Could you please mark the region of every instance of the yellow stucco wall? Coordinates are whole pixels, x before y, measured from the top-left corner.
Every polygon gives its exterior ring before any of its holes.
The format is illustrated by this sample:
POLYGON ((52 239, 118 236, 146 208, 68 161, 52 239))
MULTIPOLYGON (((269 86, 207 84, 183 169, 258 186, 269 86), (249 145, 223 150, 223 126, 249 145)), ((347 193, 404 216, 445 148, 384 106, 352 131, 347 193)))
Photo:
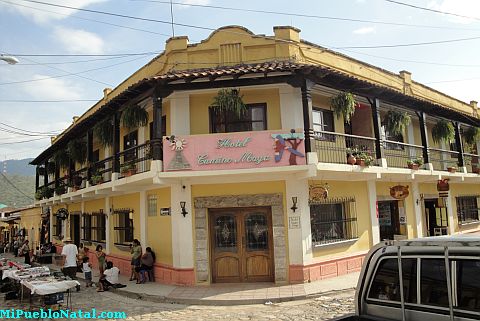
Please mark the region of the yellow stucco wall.
POLYGON ((461 225, 458 224, 457 205, 455 198, 461 196, 477 196, 477 200, 480 195, 480 185, 476 184, 460 184, 450 183, 450 186, 453 203, 452 204, 453 212, 453 216, 455 224, 455 231, 465 233, 476 231, 478 231, 480 227, 480 223, 461 225))
POLYGON ((311 184, 322 184, 326 183, 330 186, 328 198, 344 198, 355 197, 355 207, 357 218, 358 240, 352 244, 347 245, 337 244, 333 244, 315 247, 313 251, 313 256, 317 262, 330 259, 334 257, 339 257, 357 252, 368 251, 371 241, 370 228, 371 230, 369 203, 368 199, 367 186, 366 182, 346 182, 324 181, 312 181, 311 184))
POLYGON ((41 207, 36 207, 27 209, 20 211, 21 219, 19 222, 19 229, 25 228, 27 232, 28 237, 27 238, 30 243, 30 249, 34 249, 35 247, 39 245, 40 237, 41 219, 42 221, 41 214, 41 207))
POLYGON ((160 208, 167 208, 171 207, 170 202, 170 188, 163 188, 161 189, 152 190, 147 192, 147 212, 148 210, 148 195, 157 195, 157 214, 154 216, 147 216, 147 246, 150 246, 156 255, 156 262, 171 265, 173 264, 172 247, 172 239, 171 216, 160 216, 160 208))

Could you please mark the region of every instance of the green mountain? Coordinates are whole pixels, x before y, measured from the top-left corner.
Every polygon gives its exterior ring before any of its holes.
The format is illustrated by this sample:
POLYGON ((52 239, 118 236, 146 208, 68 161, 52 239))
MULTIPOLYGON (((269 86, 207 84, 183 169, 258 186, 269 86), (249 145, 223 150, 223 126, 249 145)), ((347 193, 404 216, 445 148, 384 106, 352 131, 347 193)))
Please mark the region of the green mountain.
POLYGON ((22 207, 32 205, 34 201, 35 185, 35 176, 5 175, 0 174, 0 202, 10 207, 22 207))
POLYGON ((29 165, 29 162, 33 160, 33 158, 25 158, 27 159, 16 160, 12 159, 3 161, 0 161, 0 171, 12 175, 30 176, 34 176, 35 174, 35 166, 29 165))

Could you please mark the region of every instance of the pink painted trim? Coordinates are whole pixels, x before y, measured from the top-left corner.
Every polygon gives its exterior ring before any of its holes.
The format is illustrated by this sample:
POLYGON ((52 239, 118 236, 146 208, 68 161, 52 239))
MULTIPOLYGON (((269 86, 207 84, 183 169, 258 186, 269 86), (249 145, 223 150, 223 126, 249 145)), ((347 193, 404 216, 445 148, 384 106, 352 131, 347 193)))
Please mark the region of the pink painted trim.
POLYGON ((361 254, 359 255, 355 255, 348 257, 337 258, 307 265, 289 265, 289 283, 301 283, 314 281, 338 276, 360 271, 366 254, 361 254))

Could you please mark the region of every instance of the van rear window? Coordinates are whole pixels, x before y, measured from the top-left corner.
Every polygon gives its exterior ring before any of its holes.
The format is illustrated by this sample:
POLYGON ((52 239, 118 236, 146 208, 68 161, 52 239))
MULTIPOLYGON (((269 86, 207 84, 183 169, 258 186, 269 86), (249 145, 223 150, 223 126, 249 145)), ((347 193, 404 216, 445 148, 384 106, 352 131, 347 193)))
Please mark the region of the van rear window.
POLYGON ((440 306, 449 308, 448 294, 446 278, 445 259, 421 259, 421 303, 427 305, 440 306))
POLYGON ((457 307, 461 309, 473 311, 480 311, 480 260, 457 260, 453 261, 456 266, 457 296, 457 307))

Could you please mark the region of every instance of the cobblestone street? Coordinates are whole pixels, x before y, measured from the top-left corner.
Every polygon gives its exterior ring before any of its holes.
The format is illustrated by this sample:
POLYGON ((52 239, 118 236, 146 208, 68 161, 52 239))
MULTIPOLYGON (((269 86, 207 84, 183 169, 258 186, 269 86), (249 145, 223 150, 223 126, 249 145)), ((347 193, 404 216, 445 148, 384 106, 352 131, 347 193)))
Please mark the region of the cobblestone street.
MULTIPOLYGON (((80 310, 87 311, 94 308, 98 311, 124 311, 127 315, 127 320, 193 320, 197 321, 210 320, 314 320, 328 320, 341 315, 354 312, 353 291, 342 292, 334 296, 324 296, 313 299, 272 304, 267 303, 262 305, 216 306, 193 306, 165 303, 158 303, 128 298, 111 292, 97 293, 95 289, 82 287, 82 291, 73 293, 73 310, 80 310)), ((20 304, 19 300, 10 300, 3 303, 4 309, 21 308, 28 310, 28 304, 20 304)))

